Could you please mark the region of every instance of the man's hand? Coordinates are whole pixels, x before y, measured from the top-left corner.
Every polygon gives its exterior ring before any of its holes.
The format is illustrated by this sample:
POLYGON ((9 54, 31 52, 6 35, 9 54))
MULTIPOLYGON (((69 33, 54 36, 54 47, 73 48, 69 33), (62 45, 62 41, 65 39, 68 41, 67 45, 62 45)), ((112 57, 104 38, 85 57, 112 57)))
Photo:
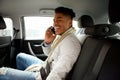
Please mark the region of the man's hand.
POLYGON ((53 42, 53 40, 54 40, 56 36, 51 29, 51 27, 50 27, 46 30, 45 37, 45 43, 47 44, 51 44, 49 43, 53 42))

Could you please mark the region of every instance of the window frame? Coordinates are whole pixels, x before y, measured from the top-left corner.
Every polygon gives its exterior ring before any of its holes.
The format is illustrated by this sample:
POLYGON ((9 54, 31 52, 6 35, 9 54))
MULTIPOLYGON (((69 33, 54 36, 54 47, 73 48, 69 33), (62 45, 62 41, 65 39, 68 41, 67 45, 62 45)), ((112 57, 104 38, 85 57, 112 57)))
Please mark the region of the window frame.
MULTIPOLYGON (((25 29, 26 26, 25 24, 25 18, 30 17, 32 18, 32 17, 45 17, 45 16, 23 16, 23 17, 21 17, 21 24, 22 24, 23 28, 22 28, 22 35, 24 40, 44 40, 44 37, 43 38, 34 39, 34 38, 32 38, 30 39, 30 38, 26 38, 27 35, 26 34, 27 33, 25 29)), ((78 22, 76 20, 73 21, 73 23, 75 23, 76 27, 74 28, 77 30, 80 28, 78 27, 78 22), (74 21, 75 21, 75 22, 74 21), (76 23, 75 22, 76 22, 76 23)), ((52 21, 51 21, 52 23, 51 24, 53 24, 53 16, 47 16, 47 17, 52 17, 52 21)), ((44 34, 46 30, 44 31, 44 34)), ((44 36, 43 34, 42 36, 44 36)), ((50 25, 51 26, 51 25, 50 25)), ((48 27, 49 27, 49 26, 48 27)), ((74 27, 74 26, 73 26, 74 27)), ((40 30, 40 29, 39 30, 40 30)))

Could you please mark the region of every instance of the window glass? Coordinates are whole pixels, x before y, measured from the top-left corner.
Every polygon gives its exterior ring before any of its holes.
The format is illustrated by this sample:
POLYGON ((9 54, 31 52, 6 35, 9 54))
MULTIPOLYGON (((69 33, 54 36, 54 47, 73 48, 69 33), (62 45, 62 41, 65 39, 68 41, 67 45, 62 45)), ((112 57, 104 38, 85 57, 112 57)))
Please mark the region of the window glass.
POLYGON ((13 34, 13 26, 12 19, 10 18, 4 18, 4 20, 6 24, 6 29, 4 29, 0 30, 0 36, 12 36, 13 34))
MULTIPOLYGON (((53 25, 53 17, 24 17, 24 22, 25 20, 24 24, 25 22, 25 39, 28 40, 35 40, 44 39, 45 32, 47 28, 53 25)), ((73 27, 74 25, 77 30, 77 21, 73 21, 73 27)))

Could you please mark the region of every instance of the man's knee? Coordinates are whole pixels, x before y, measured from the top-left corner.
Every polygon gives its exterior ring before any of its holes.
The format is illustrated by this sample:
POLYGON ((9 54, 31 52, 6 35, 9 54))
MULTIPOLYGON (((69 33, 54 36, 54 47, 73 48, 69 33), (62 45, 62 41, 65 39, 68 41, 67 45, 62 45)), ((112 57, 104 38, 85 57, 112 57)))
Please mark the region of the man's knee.
POLYGON ((26 54, 24 53, 19 53, 16 57, 16 61, 21 60, 21 58, 26 54))

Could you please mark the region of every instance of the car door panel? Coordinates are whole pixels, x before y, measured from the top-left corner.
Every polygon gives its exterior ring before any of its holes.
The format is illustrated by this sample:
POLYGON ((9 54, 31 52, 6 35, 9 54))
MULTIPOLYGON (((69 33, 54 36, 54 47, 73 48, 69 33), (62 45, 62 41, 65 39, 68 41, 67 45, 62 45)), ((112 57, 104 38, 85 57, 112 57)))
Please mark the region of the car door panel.
POLYGON ((24 52, 31 55, 35 56, 43 60, 45 60, 47 56, 45 56, 42 49, 41 44, 43 41, 44 40, 24 40, 23 45, 22 52, 24 52))

